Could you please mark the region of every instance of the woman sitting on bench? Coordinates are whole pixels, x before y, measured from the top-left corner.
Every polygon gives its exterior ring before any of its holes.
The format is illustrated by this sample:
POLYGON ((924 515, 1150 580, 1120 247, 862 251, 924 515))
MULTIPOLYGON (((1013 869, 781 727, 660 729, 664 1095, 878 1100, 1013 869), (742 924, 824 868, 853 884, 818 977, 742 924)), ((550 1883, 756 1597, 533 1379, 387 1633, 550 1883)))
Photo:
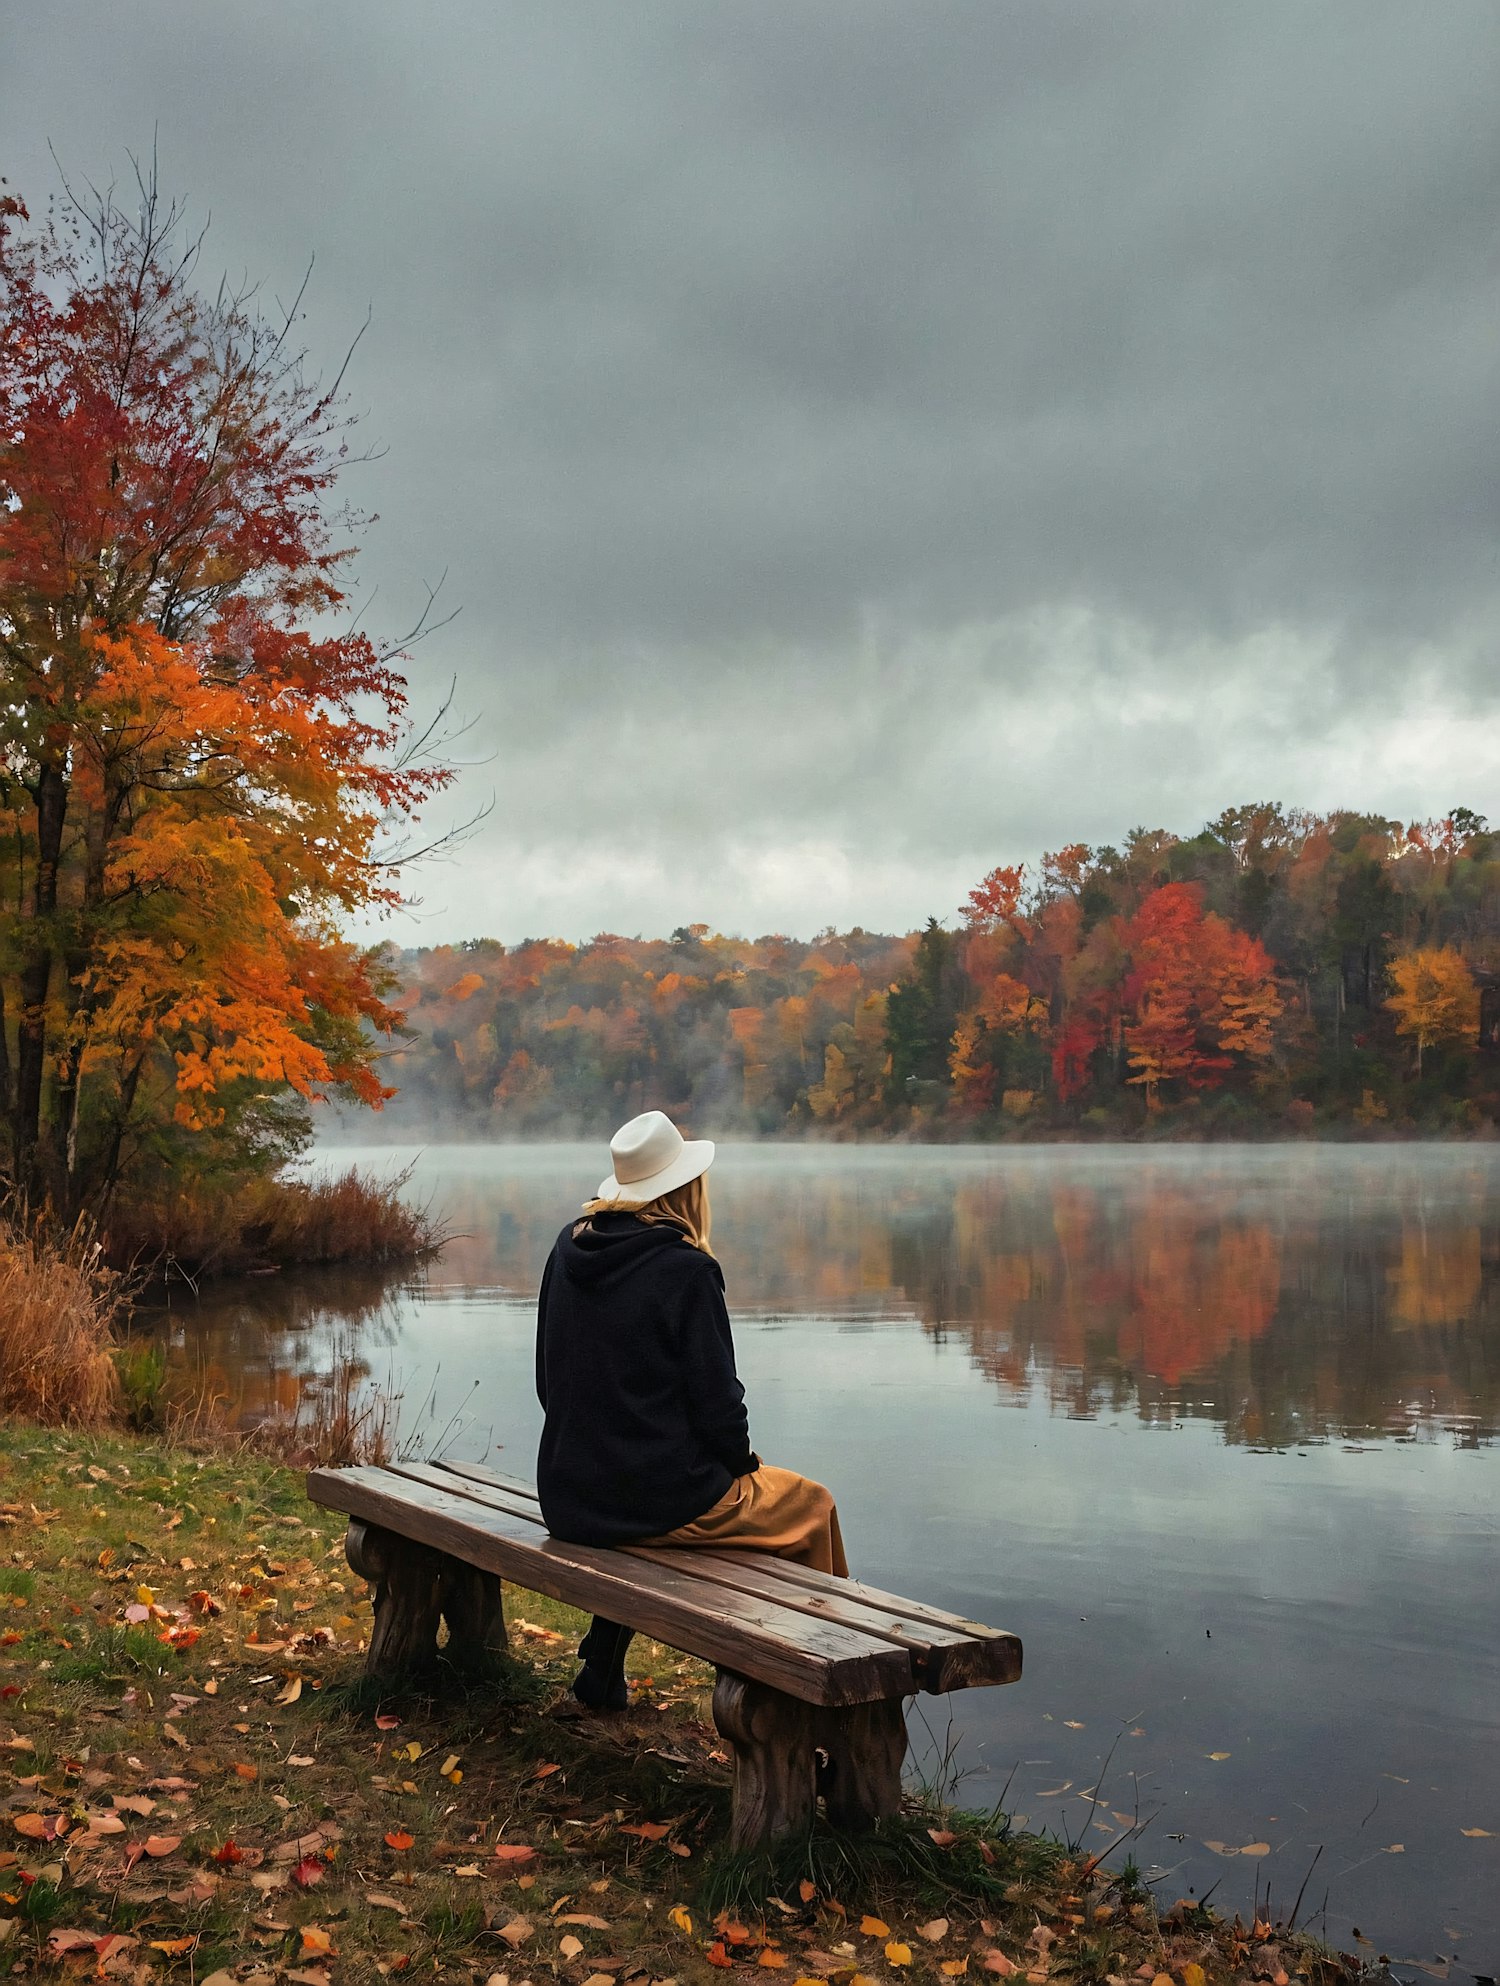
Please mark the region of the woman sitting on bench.
MULTIPOLYGON (((763 1464, 750 1447, 743 1388, 737 1376, 722 1274, 711 1251, 707 1173, 716 1149, 709 1140, 686 1141, 663 1113, 653 1110, 631 1120, 611 1139, 612 1174, 558 1237, 544 1271, 539 1301, 536 1388, 546 1417, 538 1457, 538 1498, 549 1531, 563 1541, 604 1546, 638 1542, 684 1546, 749 1548, 842 1576, 848 1572, 834 1500, 823 1486, 793 1472, 763 1464)), ((596 1616, 579 1650, 584 1662, 573 1692, 590 1709, 625 1709, 628 1700, 623 1661, 633 1630, 596 1616)))

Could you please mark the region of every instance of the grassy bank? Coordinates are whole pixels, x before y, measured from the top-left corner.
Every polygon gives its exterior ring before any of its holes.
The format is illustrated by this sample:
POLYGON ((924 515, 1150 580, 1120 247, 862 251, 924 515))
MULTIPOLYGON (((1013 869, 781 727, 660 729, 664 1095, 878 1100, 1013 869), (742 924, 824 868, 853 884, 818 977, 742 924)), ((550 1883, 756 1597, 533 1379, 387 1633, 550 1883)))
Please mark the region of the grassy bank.
POLYGON ((844 1986, 938 1985, 965 1976, 1189 1986, 1234 1978, 1326 1986, 1355 1977, 1353 1964, 1267 1926, 1237 1926, 1182 1903, 1163 1912, 1122 1872, 1055 1841, 1011 1833, 1002 1816, 957 1816, 920 1803, 870 1841, 851 1844, 820 1833, 766 1864, 731 1860, 722 1851, 729 1764, 706 1716, 707 1671, 647 1641, 635 1644, 633 1710, 610 1721, 568 1716, 576 1617, 533 1594, 509 1595, 514 1660, 485 1689, 437 1696, 370 1692, 360 1677, 369 1599, 342 1559, 340 1521, 304 1501, 300 1476, 259 1458, 10 1423, 0 1436, 0 1977, 67 1974, 316 1985, 391 1977, 634 1986, 768 1972, 844 1986))

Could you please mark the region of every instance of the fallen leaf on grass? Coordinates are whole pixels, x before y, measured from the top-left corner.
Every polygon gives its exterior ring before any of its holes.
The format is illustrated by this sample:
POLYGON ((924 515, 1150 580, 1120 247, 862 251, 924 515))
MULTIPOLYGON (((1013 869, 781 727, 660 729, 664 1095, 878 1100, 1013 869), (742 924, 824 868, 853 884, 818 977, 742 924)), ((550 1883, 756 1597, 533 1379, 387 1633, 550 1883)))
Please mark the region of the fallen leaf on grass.
MULTIPOLYGON (((528 1845, 517 1843, 497 1843, 493 1852, 495 1859, 500 1863, 515 1866, 524 1864, 534 1859, 536 1852, 534 1848, 528 1845)), ((391 1842, 391 1837, 387 1836, 387 1840, 391 1842)))
POLYGON ((414 1837, 404 1830, 394 1830, 384 1835, 385 1844, 397 1852, 407 1852, 414 1844, 414 1837))
POLYGON ((322 1881, 326 1873, 326 1864, 316 1857, 307 1857, 298 1862, 291 1871, 291 1878, 299 1887, 307 1889, 322 1881))
POLYGON ((1206 1975, 1202 1966, 1195 1962, 1189 1962, 1182 1967, 1182 1976, 1183 1986, 1205 1986, 1206 1975))
POLYGON ((693 1932, 693 1920, 688 1910, 683 1905, 674 1905, 668 1914, 669 1922, 676 1928, 689 1935, 693 1932))
POLYGON ((326 1970, 315 1967, 289 1970, 285 1975, 286 1980, 296 1986, 330 1986, 330 1975, 326 1970))
POLYGON ((160 1952, 168 1956, 177 1956, 192 1950, 198 1942, 196 1934, 181 1938, 150 1941, 149 1949, 160 1952))
POLYGON ((785 1955, 780 1951, 768 1946, 759 1953, 757 1964, 761 1967, 768 1969, 780 1969, 785 1967, 787 1962, 785 1955))
POLYGON ((518 1947, 531 1937, 534 1928, 530 1920, 522 1916, 516 1918, 497 1928, 495 1934, 514 1949, 518 1947))
POLYGON ((886 1944, 885 1953, 888 1962, 894 1967, 907 1967, 912 1963, 912 1951, 909 1945, 901 1941, 893 1941, 886 1944))
POLYGON ((709 1964, 718 1968, 731 1969, 734 1963, 723 1942, 715 1940, 707 1949, 706 1957, 709 1964))
POLYGON ((982 1962, 985 1970, 1006 1979, 1015 1976, 1021 1969, 1002 1952, 995 1947, 984 1953, 982 1962))
POLYGON ((929 1837, 937 1847, 945 1849, 954 1845, 958 1839, 957 1833, 950 1830, 929 1828, 927 1832, 929 1837))
POLYGON ((174 1835, 149 1835, 143 1845, 145 1855, 155 1859, 165 1858, 176 1852, 181 1845, 182 1836, 174 1835))
POLYGON ((638 1837, 649 1842, 661 1841, 671 1831, 668 1824, 647 1821, 637 1824, 622 1825, 618 1831, 625 1834, 638 1837))
POLYGON ((303 1688, 302 1677, 293 1675, 286 1683, 281 1691, 276 1695, 274 1702, 279 1705, 289 1705, 299 1700, 303 1688))
POLYGON ((179 1727, 169 1721, 163 1721, 163 1735, 170 1741, 184 1749, 189 1748, 189 1740, 179 1727))
POLYGON ((940 1917, 918 1927, 918 1935, 931 1944, 939 1942, 947 1935, 951 1922, 946 1918, 940 1917))
POLYGON ((584 1913, 568 1913, 556 1919, 558 1923, 579 1925, 583 1927, 603 1931, 611 1929, 609 1922, 596 1915, 584 1913))
POLYGON ((956 1977, 964 1975, 967 1971, 969 1962, 967 1957, 942 1961, 940 1967, 942 1974, 948 1977, 956 1977))
POLYGON ((408 1906, 396 1897, 381 1892, 367 1892, 364 1901, 372 1907, 392 1910, 403 1918, 409 1915, 408 1906))
POLYGON ((561 1939, 559 1946, 559 1951, 563 1958, 570 1960, 581 1954, 584 1948, 582 1941, 571 1933, 561 1939))
POLYGON ((864 1915, 859 1926, 861 1935, 870 1937, 889 1938, 890 1928, 882 1919, 869 1915, 864 1915))
POLYGON ((241 1762, 234 1762, 233 1770, 237 1776, 246 1781, 253 1781, 259 1778, 259 1767, 253 1763, 241 1762))
POLYGON ((816 1885, 810 1879, 804 1878, 798 1884, 798 1892, 800 1899, 804 1904, 811 1903, 817 1895, 816 1885))
POLYGON ((50 1815, 28 1812, 15 1817, 12 1824, 17 1832, 26 1838, 51 1842, 67 1832, 69 1824, 66 1818, 60 1814, 50 1815))
POLYGON ((542 1779, 558 1772, 561 1767, 556 1763, 541 1763, 536 1768, 531 1776, 536 1779, 542 1779))
POLYGON ((301 1927, 300 1934, 303 1954, 317 1956, 336 1955, 331 1936, 327 1931, 316 1925, 306 1925, 301 1927))
POLYGON ((288 1766, 299 1767, 311 1767, 317 1762, 313 1756, 290 1754, 285 1761, 288 1766))

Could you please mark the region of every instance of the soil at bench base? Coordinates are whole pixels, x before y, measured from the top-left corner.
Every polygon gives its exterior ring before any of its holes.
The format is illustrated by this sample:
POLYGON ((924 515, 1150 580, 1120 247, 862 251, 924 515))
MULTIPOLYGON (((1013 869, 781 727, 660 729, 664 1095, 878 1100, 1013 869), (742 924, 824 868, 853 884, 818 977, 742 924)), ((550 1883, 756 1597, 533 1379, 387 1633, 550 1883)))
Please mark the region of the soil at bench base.
POLYGON ((1152 1900, 1065 1846, 917 1805, 868 1842, 820 1833, 762 1862, 733 1861, 721 1849, 728 1806, 727 1763, 706 1713, 710 1672, 649 1642, 632 1651, 633 1710, 617 1720, 568 1715, 579 1618, 532 1594, 507 1596, 515 1660, 486 1688, 441 1697, 371 1696, 359 1673, 371 1610, 342 1558, 343 1519, 306 1504, 299 1475, 250 1458, 12 1425, 0 1427, 0 1976, 339 1983, 387 1977, 632 1986, 771 1972, 846 1986, 973 1977, 1194 1986, 1232 1978, 1325 1986, 1358 1977, 1358 1965, 1266 1925, 1235 1926, 1185 1904, 1159 1917, 1152 1900))

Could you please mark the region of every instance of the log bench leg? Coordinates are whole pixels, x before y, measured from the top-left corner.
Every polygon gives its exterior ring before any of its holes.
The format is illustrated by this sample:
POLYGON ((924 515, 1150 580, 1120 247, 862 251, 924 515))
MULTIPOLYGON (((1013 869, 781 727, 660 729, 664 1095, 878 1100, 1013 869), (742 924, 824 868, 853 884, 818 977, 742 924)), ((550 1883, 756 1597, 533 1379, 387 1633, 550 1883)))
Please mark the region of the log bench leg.
POLYGON ((907 1744, 904 1703, 900 1698, 839 1708, 820 1708, 814 1712, 814 1743, 827 1757, 827 1766, 819 1770, 818 1785, 830 1824, 852 1832, 865 1831, 899 1811, 902 1797, 901 1775, 907 1744))
POLYGON ((731 1747, 734 1760, 733 1813, 729 1846, 736 1851, 754 1848, 780 1835, 808 1829, 814 1810, 815 1759, 812 1706, 768 1686, 720 1669, 713 1697, 713 1714, 717 1729, 731 1747))
POLYGON ((491 1656, 507 1648, 501 1584, 496 1576, 355 1518, 348 1526, 345 1550, 350 1567, 371 1586, 375 1619, 365 1663, 366 1673, 375 1676, 430 1671, 444 1658, 463 1673, 482 1672, 491 1656), (439 1653, 438 1632, 443 1618, 449 1627, 448 1647, 439 1653))
POLYGON ((445 1657, 456 1668, 467 1674, 482 1675, 493 1666, 493 1658, 509 1651, 504 1615, 502 1583, 498 1576, 449 1557, 442 1561, 440 1604, 449 1631, 445 1657))

